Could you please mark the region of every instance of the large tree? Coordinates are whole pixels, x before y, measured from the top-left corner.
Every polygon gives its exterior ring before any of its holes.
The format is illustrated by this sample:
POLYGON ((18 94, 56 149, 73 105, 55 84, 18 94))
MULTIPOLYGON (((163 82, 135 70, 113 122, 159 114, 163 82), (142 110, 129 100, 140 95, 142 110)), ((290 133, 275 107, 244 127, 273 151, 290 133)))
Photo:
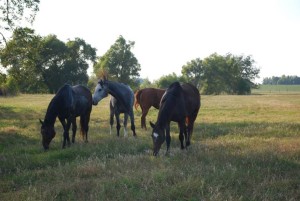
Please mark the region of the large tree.
POLYGON ((9 76, 13 78, 16 82, 19 88, 23 92, 32 92, 38 90, 44 86, 40 79, 37 78, 38 70, 36 67, 36 63, 38 62, 39 58, 39 49, 40 45, 41 37, 35 34, 34 31, 28 28, 17 28, 14 32, 11 40, 7 42, 7 44, 0 52, 0 58, 2 66, 6 68, 9 76))
POLYGON ((87 70, 89 66, 89 63, 95 62, 96 56, 96 49, 92 47, 83 40, 78 38, 71 40, 66 43, 61 41, 54 35, 50 35, 42 39, 41 48, 41 60, 39 64, 39 68, 44 82, 48 87, 50 92, 56 92, 59 87, 64 83, 77 84, 87 84, 88 80, 87 70))
POLYGON ((255 85, 254 80, 258 75, 260 70, 255 66, 255 62, 251 56, 236 56, 229 53, 224 56, 214 53, 208 57, 203 60, 197 59, 193 60, 182 67, 182 73, 186 80, 198 86, 200 85, 201 91, 205 94, 218 94, 222 93, 235 94, 249 94, 251 90, 255 85))
POLYGON ((45 89, 52 93, 56 92, 64 83, 77 84, 87 84, 88 80, 87 70, 90 63, 95 62, 96 56, 96 49, 92 47, 83 40, 78 38, 71 40, 66 43, 62 42, 54 35, 43 37, 35 35, 33 30, 26 28, 19 28, 14 31, 12 40, 8 41, 7 46, 0 51, 1 64, 8 69, 8 74, 16 80, 21 92, 32 92, 45 91, 45 89))
POLYGON ((36 14, 39 9, 39 6, 40 0, 1 0, 0 3, 0 36, 1 34, 0 42, 0 46, 2 42, 6 43, 6 39, 5 35, 14 31, 15 28, 18 27, 19 23, 24 21, 25 20, 31 23, 34 21, 35 17, 36 14))
POLYGON ((136 85, 136 80, 139 76, 139 72, 141 69, 137 59, 131 50, 134 46, 135 42, 131 41, 126 41, 123 36, 119 36, 119 37, 106 53, 99 59, 97 63, 94 67, 94 72, 97 76, 102 71, 107 72, 110 78, 116 81, 122 82, 131 85, 136 85))

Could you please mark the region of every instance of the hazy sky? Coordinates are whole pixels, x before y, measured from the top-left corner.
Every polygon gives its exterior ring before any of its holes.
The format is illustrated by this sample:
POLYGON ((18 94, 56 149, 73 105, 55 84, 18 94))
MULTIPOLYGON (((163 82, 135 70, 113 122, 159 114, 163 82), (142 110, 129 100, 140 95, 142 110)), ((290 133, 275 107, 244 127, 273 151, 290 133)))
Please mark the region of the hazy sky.
POLYGON ((141 77, 153 80, 173 72, 180 75, 182 66, 192 59, 199 58, 203 59, 213 53, 224 55, 229 52, 235 55, 251 55, 261 69, 260 80, 264 77, 287 75, 300 75, 300 0, 147 0, 41 0, 40 8, 33 26, 37 33, 43 36, 54 33, 61 40, 65 41, 78 37, 83 39, 97 49, 97 56, 103 55, 117 39, 121 34, 126 40, 135 41, 133 52, 141 65, 141 77))

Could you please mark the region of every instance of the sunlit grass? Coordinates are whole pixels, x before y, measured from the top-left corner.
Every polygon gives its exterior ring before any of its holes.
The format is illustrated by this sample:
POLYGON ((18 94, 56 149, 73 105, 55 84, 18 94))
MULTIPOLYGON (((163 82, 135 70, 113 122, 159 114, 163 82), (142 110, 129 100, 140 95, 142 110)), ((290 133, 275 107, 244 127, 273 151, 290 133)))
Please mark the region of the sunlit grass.
MULTIPOLYGON (((123 137, 123 128, 119 139, 116 135, 115 124, 113 130, 113 134, 109 135, 109 115, 108 104, 109 98, 105 99, 92 109, 88 143, 83 142, 78 131, 75 144, 62 150, 62 128, 57 120, 56 127, 57 135, 50 145, 50 151, 44 152, 41 145, 40 126, 38 119, 43 119, 48 105, 53 95, 21 95, 17 97, 0 98, 0 200, 300 200, 300 95, 267 95, 245 96, 203 96, 201 109, 196 122, 191 146, 186 150, 180 150, 177 125, 171 123, 171 133, 172 137, 170 155, 165 155, 166 148, 164 143, 158 157, 152 157, 152 143, 150 135, 150 125, 147 131, 140 129, 140 122, 141 110, 135 111, 135 121, 138 138, 133 137, 128 123, 128 137, 123 137)), ((147 117, 147 122, 156 120, 157 110, 152 109, 147 117)))

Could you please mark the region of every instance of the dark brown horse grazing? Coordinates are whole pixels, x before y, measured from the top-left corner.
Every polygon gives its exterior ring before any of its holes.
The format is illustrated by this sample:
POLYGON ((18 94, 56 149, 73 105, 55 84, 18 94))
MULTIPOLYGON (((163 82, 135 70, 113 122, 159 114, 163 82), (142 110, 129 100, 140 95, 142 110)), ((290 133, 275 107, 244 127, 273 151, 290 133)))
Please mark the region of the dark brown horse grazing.
POLYGON ((83 86, 78 85, 73 87, 66 84, 62 87, 61 87, 49 104, 45 117, 44 121, 40 120, 41 124, 42 144, 45 150, 47 150, 51 141, 55 136, 56 133, 54 129, 54 125, 57 117, 58 117, 63 127, 64 131, 63 148, 65 147, 67 141, 70 146, 69 129, 72 123, 72 132, 73 130, 72 141, 74 144, 75 140, 75 136, 77 127, 76 122, 76 117, 80 115, 81 133, 86 142, 89 140, 87 136, 89 127, 88 126, 90 118, 90 114, 92 109, 92 95, 89 89, 83 86))
POLYGON ((146 129, 146 115, 147 115, 149 110, 151 107, 152 106, 157 109, 159 109, 159 105, 162 97, 165 92, 165 90, 164 89, 148 88, 143 88, 145 89, 138 90, 135 94, 135 104, 134 104, 136 111, 138 107, 140 104, 140 106, 142 110, 141 123, 141 127, 146 129))
POLYGON ((150 124, 153 129, 152 135, 153 143, 153 155, 157 155, 163 142, 166 140, 167 146, 167 152, 169 151, 171 139, 170 134, 170 121, 177 122, 180 130, 179 134, 179 138, 181 143, 181 149, 185 148, 183 142, 185 138, 186 147, 190 145, 190 141, 193 131, 194 122, 196 119, 201 105, 200 100, 200 94, 197 88, 192 85, 187 83, 180 85, 180 82, 173 82, 166 91, 161 100, 160 107, 156 123, 154 124, 150 122, 150 124))

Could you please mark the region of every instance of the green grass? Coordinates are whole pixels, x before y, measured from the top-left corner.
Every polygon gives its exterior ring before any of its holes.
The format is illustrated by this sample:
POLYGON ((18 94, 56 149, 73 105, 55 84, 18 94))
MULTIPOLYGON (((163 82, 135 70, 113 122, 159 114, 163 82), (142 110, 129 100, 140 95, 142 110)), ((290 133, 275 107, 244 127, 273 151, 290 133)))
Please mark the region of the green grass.
MULTIPOLYGON (((7 200, 300 200, 300 94, 270 95, 234 96, 203 96, 201 109, 195 125, 194 134, 192 138, 192 146, 187 150, 180 150, 177 127, 176 123, 171 124, 172 137, 170 155, 165 155, 166 148, 164 143, 158 157, 152 157, 152 144, 150 136, 151 129, 145 131, 140 129, 140 121, 141 111, 135 111, 135 119, 138 137, 134 139, 130 131, 128 137, 116 137, 115 130, 113 136, 109 134, 108 97, 94 107, 91 116, 89 139, 89 143, 84 143, 79 133, 76 137, 76 143, 65 149, 61 149, 62 141, 62 128, 57 120, 56 127, 57 135, 50 145, 50 150, 46 152, 42 151, 39 118, 43 119, 49 102, 53 95, 21 95, 17 97, 0 98, 0 200, 7 200)), ((156 120, 157 110, 152 109, 147 117, 147 122, 156 120)))

